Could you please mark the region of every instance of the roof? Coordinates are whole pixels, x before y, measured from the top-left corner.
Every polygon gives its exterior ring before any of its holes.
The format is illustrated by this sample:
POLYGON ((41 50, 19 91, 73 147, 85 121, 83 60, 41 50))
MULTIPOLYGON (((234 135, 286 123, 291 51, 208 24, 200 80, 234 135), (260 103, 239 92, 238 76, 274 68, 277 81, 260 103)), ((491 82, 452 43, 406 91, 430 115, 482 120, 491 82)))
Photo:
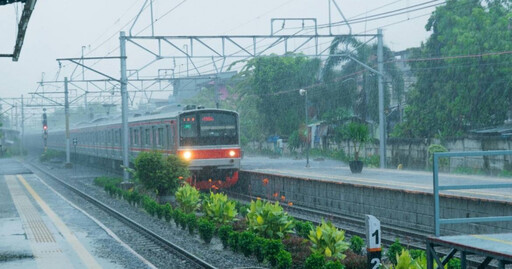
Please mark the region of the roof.
POLYGON ((27 0, 0 0, 0 6, 3 5, 5 5, 17 2, 24 2, 27 0))
POLYGON ((498 126, 490 127, 482 129, 476 130, 471 130, 471 133, 482 135, 491 136, 498 136, 507 137, 512 136, 512 123, 506 123, 506 124, 498 126))

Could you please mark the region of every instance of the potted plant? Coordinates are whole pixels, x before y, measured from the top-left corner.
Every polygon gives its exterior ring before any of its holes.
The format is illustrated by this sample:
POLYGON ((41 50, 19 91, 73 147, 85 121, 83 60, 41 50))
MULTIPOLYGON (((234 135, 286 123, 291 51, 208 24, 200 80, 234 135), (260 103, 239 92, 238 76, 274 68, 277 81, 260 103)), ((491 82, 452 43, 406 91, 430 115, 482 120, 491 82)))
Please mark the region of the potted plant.
POLYGON ((363 162, 359 160, 359 154, 362 147, 370 139, 369 134, 368 126, 366 124, 354 122, 352 122, 347 125, 346 130, 346 138, 351 141, 354 149, 354 159, 349 162, 349 166, 352 173, 361 173, 363 166, 363 162))

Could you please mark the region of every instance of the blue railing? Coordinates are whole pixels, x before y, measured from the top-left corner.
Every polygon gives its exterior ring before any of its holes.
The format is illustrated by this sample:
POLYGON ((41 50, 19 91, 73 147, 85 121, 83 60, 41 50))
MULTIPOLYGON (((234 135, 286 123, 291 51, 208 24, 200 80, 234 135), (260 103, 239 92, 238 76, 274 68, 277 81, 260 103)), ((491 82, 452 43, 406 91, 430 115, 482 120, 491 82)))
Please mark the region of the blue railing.
POLYGON ((440 224, 472 223, 479 222, 493 222, 512 221, 512 216, 483 217, 463 218, 454 218, 440 219, 440 205, 439 192, 449 190, 478 189, 512 188, 512 183, 497 184, 449 185, 439 186, 439 178, 438 174, 439 170, 439 158, 443 157, 447 158, 454 157, 489 156, 500 155, 512 155, 512 151, 508 150, 501 151, 483 151, 461 152, 449 152, 433 153, 433 189, 435 202, 434 206, 435 224, 435 235, 440 237, 440 224))

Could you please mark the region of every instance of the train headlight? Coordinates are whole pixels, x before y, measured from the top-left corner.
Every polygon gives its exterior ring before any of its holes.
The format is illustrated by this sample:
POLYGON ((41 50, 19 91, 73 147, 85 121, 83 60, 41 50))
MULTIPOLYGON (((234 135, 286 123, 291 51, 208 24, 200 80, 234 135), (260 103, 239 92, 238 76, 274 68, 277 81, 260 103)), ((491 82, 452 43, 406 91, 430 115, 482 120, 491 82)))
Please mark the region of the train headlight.
POLYGON ((183 153, 183 157, 187 160, 190 160, 192 156, 192 152, 188 151, 186 151, 183 153))
POLYGON ((236 153, 235 152, 234 150, 230 150, 229 152, 229 156, 232 157, 234 157, 236 153))

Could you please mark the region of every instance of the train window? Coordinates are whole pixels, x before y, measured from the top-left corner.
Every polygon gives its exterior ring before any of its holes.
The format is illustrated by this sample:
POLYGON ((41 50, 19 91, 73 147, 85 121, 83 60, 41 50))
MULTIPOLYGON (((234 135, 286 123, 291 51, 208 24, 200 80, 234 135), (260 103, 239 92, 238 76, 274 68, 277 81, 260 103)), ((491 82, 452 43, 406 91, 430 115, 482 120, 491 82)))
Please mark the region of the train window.
POLYGON ((155 127, 153 127, 152 130, 152 146, 154 147, 158 145, 157 136, 157 132, 155 131, 155 127))
POLYGON ((138 145, 139 143, 139 130, 137 129, 132 130, 134 131, 133 138, 134 145, 138 145))
POLYGON ((123 134, 122 129, 118 129, 118 137, 117 135, 118 139, 118 144, 121 145, 123 141, 123 134))
POLYGON ((157 143, 158 146, 162 146, 163 145, 164 137, 164 129, 162 128, 158 128, 158 132, 157 143))
POLYGON ((150 145, 150 141, 151 137, 150 130, 151 129, 147 128, 145 130, 145 145, 150 145))

